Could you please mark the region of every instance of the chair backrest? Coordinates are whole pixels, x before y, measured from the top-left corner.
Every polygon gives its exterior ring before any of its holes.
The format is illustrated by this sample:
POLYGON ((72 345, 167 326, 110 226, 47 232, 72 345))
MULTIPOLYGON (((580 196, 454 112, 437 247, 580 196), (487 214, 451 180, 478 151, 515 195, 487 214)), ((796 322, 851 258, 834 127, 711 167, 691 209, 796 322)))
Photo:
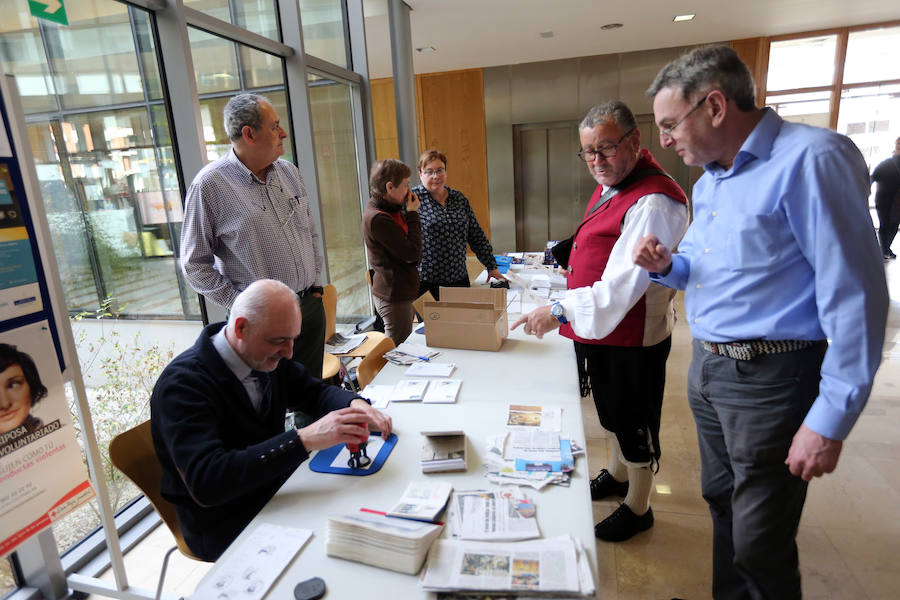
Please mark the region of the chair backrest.
POLYGON ((383 357, 385 353, 393 349, 396 346, 391 338, 385 337, 363 358, 357 368, 357 382, 361 390, 373 380, 387 362, 383 357))
POLYGON ((184 540, 176 515, 175 506, 163 498, 160 491, 161 486, 162 470, 153 445, 150 420, 118 435, 110 442, 109 453, 112 464, 128 477, 145 495, 162 518, 175 538, 179 550, 185 555, 196 560, 202 560, 192 553, 184 540))
POLYGON ((323 303, 325 315, 325 341, 329 340, 336 332, 337 293, 336 288, 333 284, 328 284, 323 287, 323 303))

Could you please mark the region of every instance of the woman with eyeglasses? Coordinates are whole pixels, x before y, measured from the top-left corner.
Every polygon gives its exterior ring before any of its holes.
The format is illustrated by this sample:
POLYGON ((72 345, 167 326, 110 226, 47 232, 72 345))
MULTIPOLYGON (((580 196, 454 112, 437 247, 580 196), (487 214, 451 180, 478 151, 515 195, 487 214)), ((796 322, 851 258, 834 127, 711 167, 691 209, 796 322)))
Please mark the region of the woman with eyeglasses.
POLYGON ((469 287, 470 283, 466 266, 466 246, 471 247, 478 259, 487 269, 489 278, 505 279, 498 269, 490 243, 477 221, 469 202, 461 192, 446 186, 447 172, 447 160, 444 154, 433 148, 422 153, 416 165, 421 183, 412 189, 422 202, 419 211, 423 237, 422 246, 422 259, 419 268, 420 279, 419 296, 428 290, 438 300, 440 287, 469 287))

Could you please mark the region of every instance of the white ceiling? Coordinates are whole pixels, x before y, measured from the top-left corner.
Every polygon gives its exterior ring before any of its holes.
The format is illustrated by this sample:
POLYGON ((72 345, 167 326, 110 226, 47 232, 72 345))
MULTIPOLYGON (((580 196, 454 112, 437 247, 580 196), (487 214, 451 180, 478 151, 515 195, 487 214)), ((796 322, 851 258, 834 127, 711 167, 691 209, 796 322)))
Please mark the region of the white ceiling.
MULTIPOLYGON (((433 46, 437 51, 428 53, 413 52, 415 73, 423 73, 511 64, 696 44, 768 35, 774 35, 900 19, 900 2, 893 0, 630 0, 623 1, 600 0, 405 0, 411 8, 412 47, 433 46), (690 22, 672 23, 673 16, 695 12, 696 18, 690 22), (606 23, 622 23, 625 27, 609 31, 599 30, 606 23), (545 39, 539 33, 553 31, 553 37, 545 39)), ((364 0, 370 78, 387 77, 392 75, 386 0, 364 0)))

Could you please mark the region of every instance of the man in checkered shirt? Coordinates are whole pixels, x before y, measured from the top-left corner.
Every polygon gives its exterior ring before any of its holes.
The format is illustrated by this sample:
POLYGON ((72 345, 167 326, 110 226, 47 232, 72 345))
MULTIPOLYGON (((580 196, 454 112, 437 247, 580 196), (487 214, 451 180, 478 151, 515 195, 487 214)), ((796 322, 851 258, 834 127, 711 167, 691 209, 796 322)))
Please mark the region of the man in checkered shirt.
POLYGON ((186 198, 181 243, 183 273, 193 289, 227 309, 239 293, 255 280, 267 278, 281 281, 297 293, 302 313, 302 329, 294 344, 293 358, 307 367, 313 377, 322 377, 325 324, 321 282, 322 256, 318 248, 319 235, 313 226, 308 196, 297 166, 278 157, 284 152, 283 141, 287 136, 270 101, 257 94, 241 94, 230 99, 224 110, 224 126, 233 146, 227 155, 205 166, 191 182, 186 198))

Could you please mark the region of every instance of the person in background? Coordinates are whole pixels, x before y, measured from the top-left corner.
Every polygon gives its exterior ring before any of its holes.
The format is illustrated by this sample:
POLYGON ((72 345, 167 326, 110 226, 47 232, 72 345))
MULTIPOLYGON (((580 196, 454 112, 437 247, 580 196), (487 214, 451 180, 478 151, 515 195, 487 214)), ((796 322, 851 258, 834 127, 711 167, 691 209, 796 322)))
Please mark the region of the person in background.
POLYGON ((297 166, 279 157, 284 153, 283 143, 287 135, 270 100, 257 94, 240 94, 230 99, 224 109, 224 128, 233 146, 227 155, 205 166, 192 181, 186 197, 181 244, 183 273, 193 289, 219 305, 229 308, 239 293, 255 280, 269 278, 283 282, 296 293, 303 315, 303 331, 294 344, 293 359, 305 366, 314 377, 321 377, 324 353, 325 320, 321 278, 323 261, 319 248, 319 235, 313 223, 308 195, 297 166))
POLYGON ((809 480, 835 470, 843 443, 867 402, 882 353, 888 305, 887 285, 867 206, 870 184, 867 165, 852 140, 831 130, 785 121, 773 109, 755 107, 755 86, 749 70, 730 46, 699 47, 663 67, 648 90, 663 147, 673 147, 687 165, 703 166, 705 172, 693 187, 693 220, 675 255, 656 235, 648 235, 633 248, 633 261, 650 272, 652 280, 685 291, 686 316, 694 339, 687 394, 697 429, 701 463, 701 487, 713 520, 713 596, 718 599, 795 599, 802 594, 796 538, 809 480))
POLYGON ((369 263, 374 272, 372 290, 376 309, 384 322, 386 335, 399 346, 411 333, 414 314, 413 301, 418 297, 419 277, 417 266, 421 257, 422 245, 422 233, 419 214, 420 200, 410 189, 409 182, 411 172, 408 166, 398 160, 386 159, 374 164, 370 173, 370 199, 363 212, 363 233, 367 248, 369 263))
POLYGON ((419 295, 428 291, 439 301, 439 287, 469 287, 470 283, 466 263, 466 245, 470 247, 488 272, 488 278, 505 279, 498 269, 491 245, 477 221, 474 213, 465 196, 459 191, 446 186, 447 174, 447 157, 438 150, 430 149, 422 153, 416 165, 421 183, 412 189, 422 203, 419 210, 422 227, 422 257, 419 269, 420 278, 419 295))
POLYGON ((674 246, 687 228, 686 195, 641 144, 640 132, 630 109, 623 102, 611 101, 592 107, 579 126, 580 155, 598 184, 575 234, 567 265, 567 293, 562 301, 536 309, 513 324, 513 329, 524 323, 524 333, 539 336, 560 326, 560 334, 573 340, 583 396, 592 392, 601 425, 610 433, 610 463, 589 483, 593 501, 613 496, 625 496, 624 503, 595 527, 595 536, 607 542, 623 541, 652 526, 654 519, 650 503, 656 465, 661 455, 659 435, 666 371, 674 319, 674 291, 652 283, 644 270, 632 264, 631 249, 641 237, 654 230, 674 246))
POLYGON ((871 180, 876 183, 875 205, 879 221, 878 235, 882 252, 883 259, 895 259, 896 255, 891 249, 891 245, 897 233, 900 222, 900 138, 896 138, 893 156, 883 161, 875 168, 871 176, 871 180))
POLYGON ((174 359, 160 375, 150 398, 152 439, 162 470, 161 495, 175 505, 177 517, 187 545, 198 558, 215 561, 312 451, 368 439, 370 424, 386 439, 392 430, 392 421, 354 393, 324 383, 291 359, 294 342, 302 327, 301 311, 293 289, 280 282, 266 278, 252 283, 234 299, 227 323, 211 324, 204 329, 193 346, 174 359), (286 428, 285 419, 287 408, 301 410, 317 419, 305 428, 286 428))
POLYGON ((0 343, 0 434, 8 433, 20 427, 24 427, 23 433, 30 433, 43 425, 42 421, 29 413, 34 405, 48 394, 48 390, 41 381, 36 365, 30 355, 20 351, 13 345, 0 343))

